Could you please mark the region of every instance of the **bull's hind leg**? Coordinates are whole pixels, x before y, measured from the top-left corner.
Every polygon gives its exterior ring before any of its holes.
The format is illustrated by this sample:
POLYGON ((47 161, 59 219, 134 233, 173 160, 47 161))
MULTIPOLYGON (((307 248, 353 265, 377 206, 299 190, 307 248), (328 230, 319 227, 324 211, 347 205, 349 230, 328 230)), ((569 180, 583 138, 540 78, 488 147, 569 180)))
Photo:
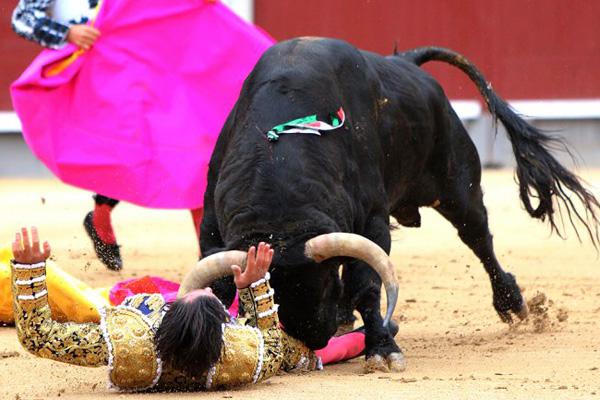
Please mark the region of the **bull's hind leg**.
POLYGON ((462 180, 455 182, 456 186, 447 190, 445 198, 441 199, 440 205, 436 208, 444 217, 450 221, 457 230, 460 238, 475 254, 481 261, 490 279, 493 293, 493 305, 502 320, 508 323, 512 322, 511 312, 523 320, 527 315, 527 308, 515 278, 512 274, 504 271, 498 261, 494 252, 492 235, 489 233, 487 214, 483 201, 482 191, 478 179, 462 180))
MULTIPOLYGON (((382 282, 378 274, 367 264, 361 261, 354 260, 347 263, 344 267, 343 279, 344 283, 344 298, 347 302, 346 307, 350 310, 356 309, 360 314, 363 320, 365 328, 365 346, 366 366, 367 370, 400 371, 405 370, 405 362, 403 354, 393 338, 394 334, 393 330, 383 326, 383 320, 380 310, 381 290, 382 282)), ((374 222, 379 218, 373 218, 368 231, 364 236, 376 243, 389 254, 391 243, 388 223, 382 219, 378 222, 374 222)))

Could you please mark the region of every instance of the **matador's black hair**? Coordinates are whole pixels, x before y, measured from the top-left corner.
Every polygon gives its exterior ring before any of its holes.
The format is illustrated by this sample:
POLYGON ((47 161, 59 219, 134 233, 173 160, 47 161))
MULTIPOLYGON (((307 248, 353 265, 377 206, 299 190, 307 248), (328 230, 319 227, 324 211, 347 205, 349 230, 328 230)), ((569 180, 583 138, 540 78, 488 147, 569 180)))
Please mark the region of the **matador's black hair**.
POLYGON ((161 359, 165 364, 190 376, 199 376, 217 362, 220 356, 223 343, 222 334, 222 324, 228 320, 229 316, 223 305, 216 297, 201 295, 191 301, 179 299, 171 304, 162 321, 157 331, 155 342, 161 359))

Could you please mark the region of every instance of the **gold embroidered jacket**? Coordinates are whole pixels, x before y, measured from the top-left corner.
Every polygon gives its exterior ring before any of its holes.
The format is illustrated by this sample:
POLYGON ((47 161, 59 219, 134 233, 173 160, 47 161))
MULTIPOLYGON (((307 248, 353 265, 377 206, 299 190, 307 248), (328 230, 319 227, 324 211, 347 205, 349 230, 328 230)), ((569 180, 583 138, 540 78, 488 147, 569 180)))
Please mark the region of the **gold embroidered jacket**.
POLYGON ((196 390, 224 388, 257 382, 273 375, 280 370, 290 371, 295 369, 308 370, 320 368, 320 361, 303 343, 285 334, 280 328, 276 305, 273 300, 274 292, 268 282, 268 276, 239 291, 240 300, 247 313, 245 325, 234 319, 223 324, 223 345, 219 361, 207 372, 199 376, 189 376, 162 364, 154 344, 155 333, 166 311, 165 302, 160 294, 140 294, 130 297, 120 306, 107 308, 103 310, 100 324, 90 323, 62 323, 52 320, 45 280, 45 262, 31 265, 12 264, 15 323, 19 340, 26 349, 36 355, 58 361, 85 366, 109 365, 109 380, 112 387, 125 390, 141 390, 150 388, 196 390))

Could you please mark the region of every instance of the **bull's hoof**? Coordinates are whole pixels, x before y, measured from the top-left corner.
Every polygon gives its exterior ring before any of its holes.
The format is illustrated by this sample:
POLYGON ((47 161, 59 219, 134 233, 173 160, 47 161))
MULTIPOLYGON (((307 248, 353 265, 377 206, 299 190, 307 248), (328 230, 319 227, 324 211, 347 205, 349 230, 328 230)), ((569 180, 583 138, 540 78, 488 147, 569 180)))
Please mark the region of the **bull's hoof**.
POLYGON ((366 373, 370 373, 378 371, 385 372, 389 372, 389 368, 385 359, 380 355, 376 354, 374 356, 367 358, 364 365, 364 369, 366 373))
POLYGON ((387 356, 387 360, 389 369, 393 372, 402 372, 407 369, 406 368, 407 365, 406 360, 403 354, 401 353, 392 353, 387 356))
POLYGON ((520 320, 524 320, 528 318, 529 314, 529 309, 527 304, 525 301, 525 297, 522 309, 516 314, 517 316, 520 320))
POLYGON ((526 302, 523 297, 523 304, 518 308, 513 309, 506 311, 498 311, 498 314, 503 323, 511 324, 511 325, 515 323, 515 319, 513 318, 513 314, 521 321, 526 319, 529 315, 529 310, 526 302))
POLYGON ((517 317, 520 321, 528 317, 528 310, 526 302, 523 296, 514 276, 507 272, 503 277, 503 279, 493 284, 493 304, 501 320, 506 323, 511 324, 514 322, 513 315, 517 317))
POLYGON ((399 352, 395 352, 390 354, 385 358, 382 356, 377 354, 371 357, 367 358, 364 367, 366 373, 370 373, 378 371, 383 372, 403 372, 406 368, 406 362, 405 358, 403 354, 399 352))

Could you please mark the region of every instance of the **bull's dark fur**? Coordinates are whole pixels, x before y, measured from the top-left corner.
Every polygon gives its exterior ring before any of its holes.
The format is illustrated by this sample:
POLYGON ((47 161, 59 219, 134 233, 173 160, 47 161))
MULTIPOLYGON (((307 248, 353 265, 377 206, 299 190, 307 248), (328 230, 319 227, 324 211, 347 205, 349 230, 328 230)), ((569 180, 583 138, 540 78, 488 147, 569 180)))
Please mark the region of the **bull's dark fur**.
MULTIPOLYGON (((320 265, 306 258, 303 253, 305 241, 319 234, 331 232, 353 232, 369 238, 390 253, 389 215, 405 226, 420 226, 419 207, 432 206, 456 227, 460 237, 482 261, 492 283, 494 307, 504 320, 510 319, 510 312, 519 313, 526 307, 514 277, 503 270, 495 257, 480 185, 481 168, 478 153, 438 83, 418 66, 428 60, 441 60, 459 67, 469 75, 483 94, 493 115, 505 125, 515 151, 521 197, 529 213, 536 218, 548 217, 554 227, 554 198, 563 201, 571 212, 577 213, 564 191, 569 189, 582 203, 591 221, 586 225, 592 233, 596 228, 596 199, 582 187, 578 179, 558 163, 546 149, 552 140, 515 115, 486 83, 482 75, 462 57, 445 49, 427 48, 386 57, 359 50, 342 41, 325 39, 295 39, 278 44, 266 52, 246 81, 239 98, 222 131, 211 159, 202 230, 202 251, 205 256, 224 249, 245 249, 261 240, 273 243, 276 249, 272 278, 283 324, 287 331, 313 348, 323 347, 335 332, 339 322, 351 321, 354 308, 362 314, 366 329, 366 356, 400 351, 387 330, 383 329, 380 311, 380 280, 373 270, 357 260, 330 260, 320 265), (345 127, 321 135, 288 134, 273 143, 267 141, 265 134, 273 126, 300 117, 316 113, 323 119, 342 106, 347 113, 345 127), (535 207, 531 204, 532 190, 539 196, 540 205, 535 207), (343 261, 345 265, 341 281, 336 267, 343 261)), ((214 287, 221 297, 231 300, 235 289, 230 279, 215 282, 214 287)))
POLYGON ((433 60, 450 63, 465 72, 476 84, 493 116, 502 122, 509 136, 517 163, 517 175, 520 197, 530 216, 543 220, 547 217, 552 229, 560 235, 560 231, 554 219, 555 205, 563 206, 576 233, 579 237, 577 227, 573 220, 573 216, 582 223, 587 230, 592 242, 597 246, 599 238, 596 210, 600 207, 597 200, 581 183, 577 176, 566 169, 549 153, 551 149, 570 151, 561 139, 544 134, 511 111, 507 103, 496 94, 476 67, 459 54, 447 49, 432 47, 425 47, 406 52, 399 55, 419 65, 433 60), (568 193, 572 193, 583 206, 583 210, 576 208, 568 193), (538 206, 532 206, 532 198, 537 198, 538 206))

